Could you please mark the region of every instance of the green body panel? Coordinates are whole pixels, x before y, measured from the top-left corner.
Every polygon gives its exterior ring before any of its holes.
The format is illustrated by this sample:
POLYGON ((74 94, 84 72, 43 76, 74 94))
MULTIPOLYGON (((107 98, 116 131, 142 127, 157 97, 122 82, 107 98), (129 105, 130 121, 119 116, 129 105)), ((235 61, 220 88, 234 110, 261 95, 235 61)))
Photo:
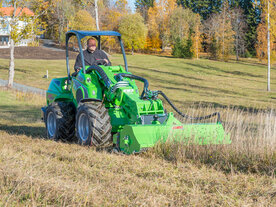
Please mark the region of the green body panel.
POLYGON ((73 96, 70 90, 68 90, 68 84, 66 83, 68 79, 67 77, 63 78, 56 78, 51 81, 48 89, 46 93, 46 97, 47 105, 51 104, 52 102, 59 101, 71 101, 73 100, 73 96))
POLYGON ((104 71, 112 83, 107 87, 98 72, 94 71, 84 74, 82 70, 78 73, 76 77, 72 77, 68 81, 68 77, 52 79, 46 94, 47 98, 47 105, 57 101, 62 101, 73 102, 76 108, 83 99, 90 99, 102 101, 105 106, 108 110, 111 119, 112 131, 115 135, 113 141, 123 152, 129 154, 135 152, 139 152, 141 149, 151 147, 155 144, 160 141, 164 142, 170 139, 176 140, 185 144, 191 143, 198 144, 227 144, 231 143, 229 136, 225 135, 224 129, 220 123, 198 124, 188 124, 184 125, 173 116, 173 113, 165 114, 162 101, 158 98, 154 98, 140 99, 140 94, 137 86, 134 80, 124 77, 123 80, 117 81, 114 77, 119 73, 127 73, 122 66, 100 66, 104 71), (158 119, 162 116, 164 120, 158 119), (153 118, 148 120, 147 117, 153 118), (144 121, 146 118, 147 122, 144 121))

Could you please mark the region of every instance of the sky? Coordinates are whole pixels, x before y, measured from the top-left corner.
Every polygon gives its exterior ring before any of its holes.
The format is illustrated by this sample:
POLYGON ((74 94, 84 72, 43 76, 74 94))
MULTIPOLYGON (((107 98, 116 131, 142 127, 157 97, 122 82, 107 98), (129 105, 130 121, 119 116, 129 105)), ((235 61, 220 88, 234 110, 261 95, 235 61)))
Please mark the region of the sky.
MULTIPOLYGON (((135 10, 135 4, 134 6, 135 0, 127 0, 130 7, 133 13, 135 10)), ((6 2, 9 1, 11 0, 6 0, 6 2)), ((4 2, 5 2, 5 1, 4 0, 4 2)))
POLYGON ((133 13, 135 10, 135 4, 134 6, 135 0, 128 0, 128 3, 133 13))

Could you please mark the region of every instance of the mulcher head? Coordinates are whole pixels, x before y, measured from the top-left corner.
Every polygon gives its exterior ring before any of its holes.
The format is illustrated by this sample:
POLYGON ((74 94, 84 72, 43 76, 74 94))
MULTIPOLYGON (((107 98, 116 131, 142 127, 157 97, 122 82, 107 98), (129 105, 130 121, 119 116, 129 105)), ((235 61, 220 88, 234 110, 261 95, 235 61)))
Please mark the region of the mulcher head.
POLYGON ((114 144, 117 144, 120 150, 127 154, 135 153, 142 151, 147 148, 152 147, 159 142, 163 143, 167 141, 176 141, 182 144, 189 145, 189 144, 204 145, 231 144, 230 136, 225 134, 225 132, 221 123, 190 124, 182 124, 170 113, 168 117, 167 121, 162 124, 135 125, 126 125, 123 129, 119 134, 119 136, 114 136, 114 144))

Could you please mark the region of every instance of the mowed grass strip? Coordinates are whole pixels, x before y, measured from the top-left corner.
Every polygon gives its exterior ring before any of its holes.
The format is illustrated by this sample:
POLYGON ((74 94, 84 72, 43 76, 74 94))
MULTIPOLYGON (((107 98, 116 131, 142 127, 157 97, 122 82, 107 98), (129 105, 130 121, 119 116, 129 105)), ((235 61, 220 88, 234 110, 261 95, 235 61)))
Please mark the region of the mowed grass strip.
POLYGON ((103 151, 99 153, 93 148, 41 139, 44 135, 44 126, 39 120, 39 113, 35 111, 33 116, 29 116, 29 111, 38 110, 41 97, 29 94, 22 94, 5 90, 0 90, 0 123, 10 128, 0 127, 0 206, 39 206, 43 205, 64 206, 185 206, 276 206, 276 179, 272 177, 239 173, 226 174, 205 166, 197 167, 189 162, 185 162, 174 164, 158 158, 153 154, 145 156, 130 156, 111 154, 103 151), (22 126, 32 128, 31 132, 26 131, 22 126), (13 110, 2 107, 8 105, 13 106, 13 110), (17 112, 22 114, 16 117, 17 112))
MULTIPOLYGON (((237 106, 241 108, 274 108, 276 96, 276 79, 275 66, 272 67, 271 76, 271 92, 266 92, 266 82, 267 66, 251 61, 243 61, 237 62, 233 61, 227 62, 214 61, 205 59, 193 60, 180 59, 176 58, 137 54, 133 56, 129 55, 127 57, 130 71, 134 74, 147 78, 150 84, 150 89, 155 90, 162 90, 179 106, 189 107, 192 103, 196 105, 203 104, 221 107, 228 106, 237 106)), ((15 82, 33 86, 44 89, 47 89, 51 79, 57 77, 66 77, 66 67, 65 60, 29 60, 20 59, 16 60, 16 67, 15 82), (49 72, 49 80, 42 78, 46 73, 47 69, 49 72)), ((8 60, 4 59, 0 59, 0 79, 8 79, 8 60)), ((112 54, 111 61, 113 65, 123 64, 122 56, 112 54)), ((73 70, 74 60, 70 60, 71 70, 73 70)))

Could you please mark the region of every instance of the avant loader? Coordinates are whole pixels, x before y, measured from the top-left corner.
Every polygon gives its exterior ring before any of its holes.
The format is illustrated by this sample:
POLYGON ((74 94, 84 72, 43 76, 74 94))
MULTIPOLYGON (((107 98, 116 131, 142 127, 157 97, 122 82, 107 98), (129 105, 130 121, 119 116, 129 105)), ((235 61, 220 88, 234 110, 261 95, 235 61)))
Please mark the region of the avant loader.
POLYGON ((158 142, 164 142, 171 139, 171 140, 187 144, 191 143, 200 145, 221 144, 231 144, 230 135, 226 135, 220 120, 220 114, 216 112, 210 115, 202 117, 191 117, 182 113, 174 106, 166 95, 161 91, 153 91, 149 90, 149 83, 145 78, 137 76, 129 72, 125 53, 120 33, 111 31, 76 31, 72 30, 66 33, 66 49, 67 77, 53 79, 50 84, 46 94, 47 106, 42 107, 43 119, 46 125, 47 137, 56 140, 72 140, 77 139, 79 144, 84 145, 93 145, 97 147, 103 147, 112 145, 118 150, 127 154, 136 153, 153 146, 158 142), (85 36, 94 37, 98 42, 98 48, 101 49, 101 36, 111 36, 116 37, 121 47, 124 61, 124 67, 120 65, 116 66, 107 66, 104 61, 99 60, 96 65, 89 66, 85 65, 81 41, 85 36), (80 51, 82 62, 82 70, 70 74, 69 61, 69 39, 74 36, 77 39, 80 51), (183 124, 175 118, 172 112, 166 113, 160 95, 169 103, 176 112, 187 119, 200 120, 207 119, 216 116, 217 120, 213 123, 199 123, 183 124), (140 93, 136 84, 137 81, 142 82, 143 86, 142 92, 140 93))

